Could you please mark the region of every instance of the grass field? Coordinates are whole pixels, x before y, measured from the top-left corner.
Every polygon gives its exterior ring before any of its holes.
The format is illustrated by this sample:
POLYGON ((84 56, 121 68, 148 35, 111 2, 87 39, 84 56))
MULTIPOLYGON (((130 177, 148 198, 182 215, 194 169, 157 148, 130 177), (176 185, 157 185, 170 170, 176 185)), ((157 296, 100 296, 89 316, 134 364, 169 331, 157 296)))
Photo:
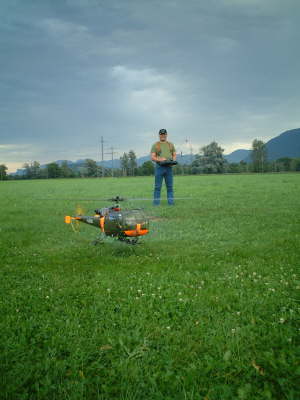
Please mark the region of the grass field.
POLYGON ((193 198, 193 200, 178 200, 175 207, 168 207, 165 202, 155 209, 150 202, 132 202, 125 206, 143 206, 148 214, 157 218, 151 221, 151 231, 138 246, 131 246, 109 239, 97 247, 90 244, 97 234, 97 229, 84 225, 77 234, 64 221, 64 215, 73 214, 78 203, 89 211, 107 204, 102 202, 82 202, 75 199, 121 195, 126 197, 152 197, 153 176, 136 178, 16 181, 0 182, 1 221, 0 225, 1 255, 1 337, 0 346, 1 398, 6 400, 59 399, 194 399, 212 400, 237 399, 299 399, 300 355, 299 349, 300 237, 300 174, 266 174, 260 175, 204 176, 175 177, 176 196, 193 198))

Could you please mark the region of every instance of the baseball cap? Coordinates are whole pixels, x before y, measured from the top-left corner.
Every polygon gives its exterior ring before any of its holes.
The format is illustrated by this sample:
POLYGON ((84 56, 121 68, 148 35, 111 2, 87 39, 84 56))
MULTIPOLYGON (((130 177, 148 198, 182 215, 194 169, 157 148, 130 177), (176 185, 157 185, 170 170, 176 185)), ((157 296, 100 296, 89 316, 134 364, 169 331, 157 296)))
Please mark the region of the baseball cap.
POLYGON ((167 130, 165 129, 160 129, 159 132, 160 136, 162 134, 167 134, 167 130))

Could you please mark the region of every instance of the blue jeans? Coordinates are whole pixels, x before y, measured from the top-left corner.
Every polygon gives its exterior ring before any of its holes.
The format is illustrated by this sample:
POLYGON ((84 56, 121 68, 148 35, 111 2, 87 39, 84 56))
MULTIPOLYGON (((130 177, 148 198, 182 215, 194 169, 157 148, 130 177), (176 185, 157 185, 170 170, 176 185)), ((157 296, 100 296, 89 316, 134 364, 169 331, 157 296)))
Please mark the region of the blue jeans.
POLYGON ((155 172, 155 181, 154 194, 153 205, 158 205, 160 204, 160 200, 161 190, 163 180, 164 178, 167 190, 167 197, 169 206, 174 204, 173 193, 173 176, 172 167, 171 167, 156 165, 155 172))

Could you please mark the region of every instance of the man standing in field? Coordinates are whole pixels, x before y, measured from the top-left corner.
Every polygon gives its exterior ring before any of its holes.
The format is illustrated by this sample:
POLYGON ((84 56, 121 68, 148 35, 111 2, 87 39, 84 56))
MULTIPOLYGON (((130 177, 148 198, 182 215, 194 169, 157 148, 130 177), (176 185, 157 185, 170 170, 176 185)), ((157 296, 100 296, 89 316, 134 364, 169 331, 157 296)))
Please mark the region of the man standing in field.
POLYGON ((174 205, 173 186, 173 176, 172 165, 176 165, 176 151, 174 145, 170 142, 167 141, 167 129, 160 129, 159 134, 159 141, 153 144, 151 151, 151 159, 156 163, 155 174, 155 179, 154 194, 153 205, 160 205, 160 199, 162 183, 164 178, 167 190, 167 199, 169 205, 174 205))

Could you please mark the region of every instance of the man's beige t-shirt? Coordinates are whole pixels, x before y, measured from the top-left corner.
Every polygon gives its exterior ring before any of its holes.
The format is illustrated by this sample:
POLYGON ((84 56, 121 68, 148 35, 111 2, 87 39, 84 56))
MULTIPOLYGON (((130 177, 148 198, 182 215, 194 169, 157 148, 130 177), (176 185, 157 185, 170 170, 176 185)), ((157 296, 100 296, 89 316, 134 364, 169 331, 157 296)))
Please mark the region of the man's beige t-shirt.
POLYGON ((172 159, 173 157, 173 153, 177 152, 176 151, 175 148, 173 144, 169 142, 157 142, 152 146, 151 151, 151 153, 155 153, 157 156, 162 157, 168 159, 172 159), (159 150, 160 147, 160 152, 159 150))

